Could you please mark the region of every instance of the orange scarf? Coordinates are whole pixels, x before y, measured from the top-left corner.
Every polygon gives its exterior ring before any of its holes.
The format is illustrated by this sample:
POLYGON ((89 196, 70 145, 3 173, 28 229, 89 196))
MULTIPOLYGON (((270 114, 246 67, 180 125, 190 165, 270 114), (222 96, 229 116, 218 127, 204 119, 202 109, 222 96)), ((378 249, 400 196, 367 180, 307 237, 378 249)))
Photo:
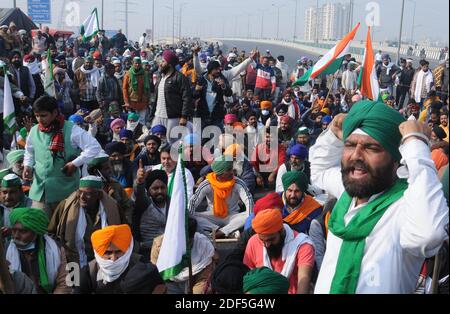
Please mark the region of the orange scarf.
POLYGON ((231 194, 233 188, 235 184, 235 179, 228 181, 224 182, 218 181, 215 173, 209 173, 206 178, 210 183, 214 193, 213 210, 214 216, 224 218, 228 216, 228 206, 226 200, 231 194))
POLYGON ((293 225, 297 224, 308 218, 309 215, 316 210, 322 206, 312 197, 306 194, 303 202, 300 207, 293 211, 293 212, 283 219, 287 224, 293 225))

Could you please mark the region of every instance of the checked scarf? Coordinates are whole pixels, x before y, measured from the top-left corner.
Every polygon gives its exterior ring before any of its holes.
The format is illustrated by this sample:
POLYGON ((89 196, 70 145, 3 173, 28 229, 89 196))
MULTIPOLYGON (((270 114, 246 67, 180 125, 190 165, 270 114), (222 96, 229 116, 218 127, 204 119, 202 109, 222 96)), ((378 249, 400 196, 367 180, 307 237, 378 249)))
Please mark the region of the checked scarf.
POLYGON ((39 124, 39 131, 46 133, 52 133, 52 137, 50 143, 49 148, 53 153, 53 157, 59 157, 64 158, 64 138, 63 129, 65 120, 63 115, 59 115, 48 127, 44 127, 39 124))

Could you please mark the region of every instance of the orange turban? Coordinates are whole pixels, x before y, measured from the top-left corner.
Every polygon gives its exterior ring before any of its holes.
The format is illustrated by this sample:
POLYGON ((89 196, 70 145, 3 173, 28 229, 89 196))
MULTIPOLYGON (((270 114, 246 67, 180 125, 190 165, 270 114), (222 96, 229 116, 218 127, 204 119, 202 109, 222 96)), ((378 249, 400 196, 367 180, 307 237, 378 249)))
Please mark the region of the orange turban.
POLYGON ((224 155, 229 156, 236 157, 242 153, 242 149, 241 145, 237 144, 233 144, 229 146, 225 149, 224 155))
POLYGON ((132 235, 130 227, 127 225, 112 225, 96 231, 91 235, 91 239, 92 245, 94 250, 98 255, 103 256, 108 249, 111 243, 113 244, 124 253, 127 251, 130 246, 132 239, 132 235))
POLYGON ((267 209, 258 213, 255 217, 252 222, 252 226, 256 233, 259 234, 267 235, 276 233, 283 229, 283 220, 282 215, 280 210, 276 209, 267 209))
POLYGON ((437 149, 434 149, 431 153, 431 157, 438 171, 443 167, 447 165, 449 162, 448 158, 441 148, 437 149))
POLYGON ((235 122, 233 125, 233 129, 237 130, 241 129, 242 131, 245 127, 245 125, 243 123, 239 122, 235 122))
POLYGON ((265 109, 269 109, 269 111, 272 107, 272 103, 269 101, 262 101, 260 104, 260 108, 264 110, 265 109))

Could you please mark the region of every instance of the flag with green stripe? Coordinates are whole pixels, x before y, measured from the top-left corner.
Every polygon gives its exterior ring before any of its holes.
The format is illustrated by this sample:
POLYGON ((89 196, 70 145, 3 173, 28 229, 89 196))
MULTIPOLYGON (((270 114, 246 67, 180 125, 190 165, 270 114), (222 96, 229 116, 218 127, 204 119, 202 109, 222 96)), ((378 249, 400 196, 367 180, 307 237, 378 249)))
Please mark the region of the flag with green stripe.
POLYGON ((18 126, 16 121, 15 110, 13 99, 12 92, 8 76, 6 70, 4 70, 5 75, 4 80, 4 101, 3 99, 4 107, 3 116, 4 126, 5 130, 11 135, 15 133, 18 128, 18 126))
POLYGON ((188 205, 186 181, 185 167, 182 158, 182 152, 180 147, 178 161, 174 176, 170 203, 163 241, 161 247, 157 262, 157 267, 163 279, 168 280, 176 276, 189 265, 190 253, 190 249, 188 243, 188 205))
POLYGON ((86 42, 92 40, 99 30, 99 21, 98 17, 97 8, 95 8, 89 16, 83 23, 81 26, 80 33, 83 37, 83 41, 86 42))

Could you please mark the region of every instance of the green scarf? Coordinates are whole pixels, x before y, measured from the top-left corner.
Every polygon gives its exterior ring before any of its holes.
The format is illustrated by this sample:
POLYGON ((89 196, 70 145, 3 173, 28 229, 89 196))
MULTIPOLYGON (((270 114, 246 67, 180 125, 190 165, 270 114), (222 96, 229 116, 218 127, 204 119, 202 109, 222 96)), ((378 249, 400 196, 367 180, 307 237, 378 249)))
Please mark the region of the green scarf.
POLYGON ((335 273, 332 282, 330 292, 332 294, 355 294, 360 272, 362 259, 364 255, 365 243, 366 237, 370 234, 389 206, 401 198, 408 186, 407 181, 399 179, 391 188, 364 206, 351 220, 346 227, 343 218, 348 212, 352 199, 345 191, 335 206, 330 218, 329 225, 329 230, 335 235, 343 240, 340 250, 335 273))
POLYGON ((136 73, 135 67, 131 67, 129 71, 129 74, 133 91, 136 92, 138 91, 138 81, 136 76, 143 75, 144 77, 144 91, 147 95, 148 94, 150 90, 149 76, 147 72, 141 67, 136 73))
POLYGON ((44 237, 42 236, 38 236, 38 260, 39 276, 40 286, 48 293, 52 293, 53 289, 53 285, 49 281, 46 266, 45 244, 44 237))
MULTIPOLYGON (((176 165, 174 169, 172 172, 173 174, 169 182, 168 187, 168 191, 167 193, 170 198, 172 195, 173 188, 174 182, 175 173, 176 169, 176 165)), ((161 164, 160 170, 164 170, 161 164)))

